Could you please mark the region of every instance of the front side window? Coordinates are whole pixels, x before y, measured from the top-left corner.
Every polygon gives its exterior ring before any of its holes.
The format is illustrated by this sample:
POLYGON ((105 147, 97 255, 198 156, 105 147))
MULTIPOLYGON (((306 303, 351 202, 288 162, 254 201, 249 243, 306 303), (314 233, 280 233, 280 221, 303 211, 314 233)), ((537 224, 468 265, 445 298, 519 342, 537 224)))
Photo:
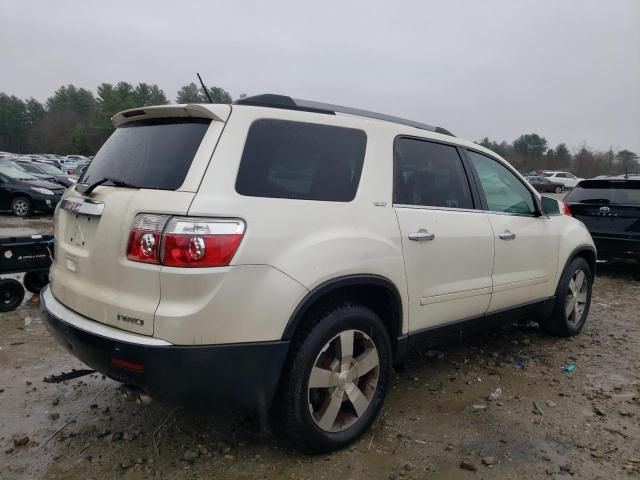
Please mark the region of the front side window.
POLYGON ((412 138, 401 138, 396 140, 394 148, 394 203, 399 204, 454 208, 469 209, 473 208, 469 184, 458 152, 455 147, 412 138))
POLYGON ((477 172, 487 204, 487 208, 491 211, 518 214, 533 214, 535 210, 532 194, 518 178, 507 168, 497 161, 484 155, 468 150, 467 152, 471 161, 477 172))
POLYGON ((366 135, 364 131, 356 129, 317 124, 271 119, 262 119, 254 122, 249 129, 236 181, 236 191, 240 194, 249 196, 347 202, 354 199, 358 186, 365 156, 366 142, 366 135))

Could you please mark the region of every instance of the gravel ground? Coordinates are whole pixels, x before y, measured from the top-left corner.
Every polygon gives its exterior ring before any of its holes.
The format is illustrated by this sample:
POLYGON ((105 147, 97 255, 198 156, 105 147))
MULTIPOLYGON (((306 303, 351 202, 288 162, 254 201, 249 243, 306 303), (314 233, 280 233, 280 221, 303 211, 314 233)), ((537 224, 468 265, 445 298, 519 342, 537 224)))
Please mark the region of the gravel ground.
MULTIPOLYGON (((346 450, 323 456, 306 456, 295 452, 281 436, 261 427, 258 419, 218 412, 197 411, 154 402, 147 406, 126 400, 118 384, 95 374, 59 384, 43 383, 43 377, 84 367, 49 338, 37 307, 37 299, 29 298, 17 311, 0 315, 0 479, 28 478, 67 479, 147 478, 296 479, 345 479, 602 478, 640 478, 640 265, 634 264, 599 265, 589 324, 581 336, 567 340, 545 336, 534 326, 506 326, 445 350, 413 353, 402 370, 397 371, 382 414, 365 437, 346 450), (577 366, 571 373, 562 370, 569 362, 577 366)), ((0 215, 0 234, 50 232, 50 218, 22 220, 0 215)))

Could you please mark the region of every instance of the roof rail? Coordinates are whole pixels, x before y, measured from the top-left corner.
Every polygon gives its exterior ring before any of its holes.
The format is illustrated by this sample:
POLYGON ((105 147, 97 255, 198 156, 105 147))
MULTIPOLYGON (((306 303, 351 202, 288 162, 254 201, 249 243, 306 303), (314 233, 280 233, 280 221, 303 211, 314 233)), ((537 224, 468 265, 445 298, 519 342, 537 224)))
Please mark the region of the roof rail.
POLYGON ((273 94, 262 94, 254 96, 248 97, 232 102, 237 105, 247 105, 304 111, 334 115, 338 113, 386 121, 409 126, 420 129, 439 133, 454 136, 451 132, 441 127, 437 127, 399 117, 384 114, 360 109, 325 103, 300 99, 295 99, 289 96, 273 94))

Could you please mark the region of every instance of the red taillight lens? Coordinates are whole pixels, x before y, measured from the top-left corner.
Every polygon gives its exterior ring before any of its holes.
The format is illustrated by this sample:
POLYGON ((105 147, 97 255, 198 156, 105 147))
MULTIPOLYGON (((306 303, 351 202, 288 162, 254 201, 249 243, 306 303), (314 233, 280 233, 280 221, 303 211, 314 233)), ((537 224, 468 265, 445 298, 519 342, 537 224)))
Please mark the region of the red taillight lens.
POLYGON ((568 204, 564 200, 561 202, 562 208, 562 213, 563 215, 572 216, 572 214, 568 204))
POLYGON ((212 267, 225 266, 229 264, 242 240, 246 224, 240 220, 230 219, 218 219, 179 217, 174 217, 169 221, 163 235, 162 258, 162 264, 167 266, 182 267, 212 267))
POLYGON ((134 219, 130 232, 127 249, 127 258, 132 261, 155 264, 160 264, 160 248, 162 231, 169 217, 165 215, 139 214, 134 219))

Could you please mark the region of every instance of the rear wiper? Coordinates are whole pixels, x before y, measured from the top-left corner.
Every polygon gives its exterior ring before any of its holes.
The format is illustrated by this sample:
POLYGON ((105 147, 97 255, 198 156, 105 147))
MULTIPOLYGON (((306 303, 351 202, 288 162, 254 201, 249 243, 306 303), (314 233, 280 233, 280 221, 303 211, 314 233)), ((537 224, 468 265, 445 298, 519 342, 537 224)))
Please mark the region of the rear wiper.
POLYGON ((580 200, 580 203, 610 203, 610 200, 605 198, 594 198, 592 199, 588 199, 580 200))
POLYGON ((122 180, 112 177, 103 177, 103 178, 91 184, 81 184, 76 187, 76 190, 85 195, 90 195, 95 188, 107 182, 113 183, 112 184, 117 187, 132 188, 141 188, 122 180))

